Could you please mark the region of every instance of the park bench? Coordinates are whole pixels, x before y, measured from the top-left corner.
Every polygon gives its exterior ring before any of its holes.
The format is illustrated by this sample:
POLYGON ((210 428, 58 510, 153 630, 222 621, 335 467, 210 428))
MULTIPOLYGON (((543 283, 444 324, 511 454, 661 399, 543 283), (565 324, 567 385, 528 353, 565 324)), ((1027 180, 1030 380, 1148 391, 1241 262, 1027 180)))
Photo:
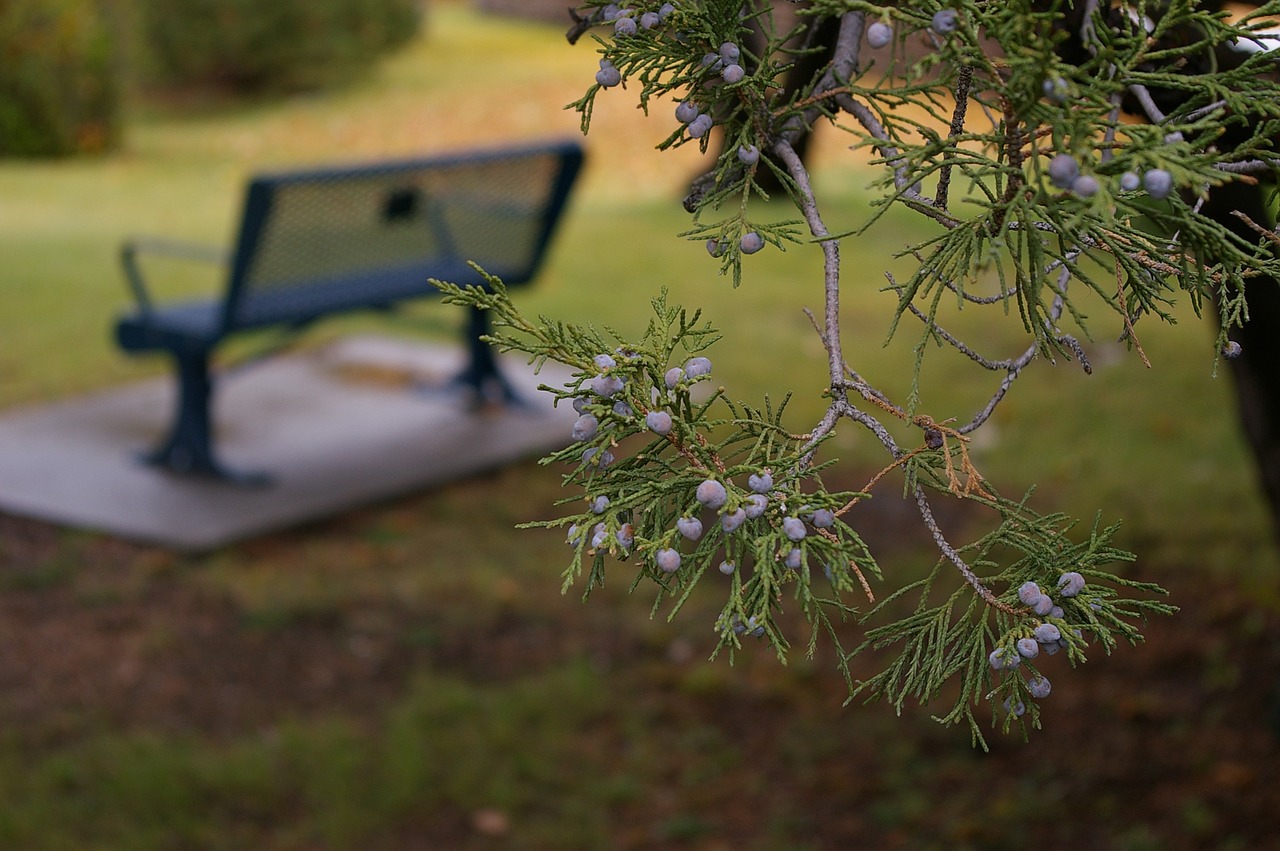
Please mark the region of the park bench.
MULTIPOLYGON (((538 271, 582 163, 582 148, 571 141, 409 160, 268 174, 252 178, 247 188, 235 245, 226 252, 169 240, 137 238, 124 241, 121 259, 137 308, 117 320, 116 341, 127 353, 164 352, 173 357, 177 387, 176 412, 166 437, 144 460, 176 472, 206 475, 244 484, 262 484, 266 477, 235 473, 219 463, 213 442, 211 407, 214 385, 211 361, 214 351, 233 334, 267 328, 300 329, 327 316, 365 309, 390 309, 406 301, 439 295, 428 278, 483 286, 484 280, 467 262, 473 261, 511 286, 529 283, 538 271), (227 264, 225 285, 216 297, 162 305, 154 304, 139 261, 144 253, 227 264)), ((510 397, 489 346, 480 339, 488 327, 485 313, 472 309, 464 330, 469 362, 457 381, 482 394, 497 385, 510 397)))

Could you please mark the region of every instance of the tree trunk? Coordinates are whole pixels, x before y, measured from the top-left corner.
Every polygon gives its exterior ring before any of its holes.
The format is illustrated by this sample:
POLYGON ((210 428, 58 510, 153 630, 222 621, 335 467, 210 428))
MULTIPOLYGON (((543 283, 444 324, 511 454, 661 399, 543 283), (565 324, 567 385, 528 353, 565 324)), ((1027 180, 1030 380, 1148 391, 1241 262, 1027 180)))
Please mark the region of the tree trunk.
MULTIPOLYGON (((1244 326, 1230 331, 1230 337, 1242 346, 1239 356, 1228 360, 1233 380, 1242 427, 1257 462, 1257 477, 1268 502, 1274 533, 1280 538, 1280 283, 1269 276, 1250 278, 1245 289, 1249 317, 1244 326)), ((1231 212, 1238 210, 1265 227, 1271 224, 1262 187, 1231 184, 1213 191, 1201 212, 1247 239, 1256 240, 1257 234, 1231 212)))
MULTIPOLYGON (((803 91, 830 61, 839 27, 839 17, 815 18, 797 39, 793 47, 808 43, 812 51, 797 57, 783 79, 783 90, 787 93, 803 91)), ((773 13, 780 30, 790 29, 804 21, 791 4, 781 4, 773 0, 773 13)), ((756 173, 757 186, 770 195, 781 195, 786 191, 771 168, 759 168, 756 173)), ((766 47, 766 35, 754 25, 745 45, 749 54, 760 55, 766 47)), ((792 144, 802 161, 806 161, 812 136, 807 132, 792 144)), ((770 151, 763 155, 785 170, 770 151)))

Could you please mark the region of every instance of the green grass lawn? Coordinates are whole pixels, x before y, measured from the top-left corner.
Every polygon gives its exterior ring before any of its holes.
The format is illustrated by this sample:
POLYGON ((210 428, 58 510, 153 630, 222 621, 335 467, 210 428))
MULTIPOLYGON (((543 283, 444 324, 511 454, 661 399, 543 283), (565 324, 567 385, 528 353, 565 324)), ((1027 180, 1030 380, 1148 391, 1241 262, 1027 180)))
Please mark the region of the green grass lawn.
MULTIPOLYGON (((515 523, 549 516, 559 492, 556 474, 531 464, 193 560, 67 531, 0 538, 0 647, 23 658, 31 675, 0 698, 0 848, 836 848, 834 837, 880 836, 876 847, 1020 848, 1012 823, 1054 819, 1063 848, 1090 836, 1060 818, 1063 802, 1093 801, 1122 848, 1157 847, 1170 823, 1155 794, 1126 822, 1126 785, 1107 786, 1105 760, 1127 741, 1191 748, 1199 728, 1144 692, 1112 692, 1103 680, 1065 702, 1024 754, 1003 743, 989 769, 961 731, 938 731, 922 712, 901 721, 882 708, 840 707, 844 689, 828 657, 780 669, 765 651, 709 664, 711 588, 672 624, 648 619, 648 600, 616 583, 586 605, 558 593, 564 546, 555 534, 511 531, 515 523), (285 651, 337 660, 310 691, 254 680, 242 661, 285 651), (1073 755, 1054 729, 1084 730, 1081 715, 1133 735, 1118 745, 1110 736, 1074 783, 1035 754, 1073 755), (80 693, 59 637, 109 647, 103 692, 80 693), (198 688, 184 662, 201 647, 222 655, 198 688), (173 685, 168 699, 127 676, 126 661, 173 685), (363 658, 389 659, 386 677, 359 668, 363 658), (68 703, 39 702, 35 678, 68 703), (34 638, 2 623, 47 624, 34 638), (192 639, 206 626, 227 643, 192 639)), ((578 96, 597 68, 590 44, 567 47, 558 28, 481 16, 459 3, 433 2, 425 34, 362 81, 334 93, 250 104, 136 102, 124 149, 101 159, 0 164, 0 409, 41 403, 163 373, 160 359, 126 359, 110 342, 111 318, 129 304, 115 253, 124 235, 146 233, 225 243, 246 177, 260 168, 417 154, 500 141, 577 134, 577 117, 560 108, 578 96)), ((1233 637, 1261 643, 1275 624, 1277 558, 1224 377, 1212 377, 1212 331, 1184 309, 1179 326, 1139 328, 1152 370, 1115 344, 1112 325, 1097 327, 1092 377, 1068 362, 1029 369, 974 449, 980 468, 1009 494, 1038 483, 1037 501, 1090 518, 1125 519, 1122 543, 1140 553, 1134 572, 1181 588, 1234 586, 1261 608, 1228 612, 1233 637)), ((638 332, 660 287, 726 331, 712 356, 728 394, 752 402, 795 389, 791 426, 804 430, 821 409, 821 347, 800 307, 820 305, 820 257, 810 245, 749 257, 743 285, 735 292, 702 247, 674 237, 688 225, 677 198, 699 162, 691 148, 666 157, 651 149, 666 133, 666 104, 647 120, 616 90, 598 106, 586 174, 542 280, 517 298, 526 311, 638 332)), ((912 238, 915 219, 890 214, 872 233, 846 242, 845 353, 857 370, 895 396, 907 390, 915 328, 884 345, 891 298, 880 291, 891 252, 912 238)), ((997 382, 939 351, 925 371, 924 412, 968 419, 997 382)), ((824 133, 815 166, 837 228, 866 216, 870 174, 824 133)), ((1196 672, 1216 700, 1203 722, 1229 728, 1225 691, 1252 674, 1227 644, 1216 644, 1196 672)), ((307 338, 317 342, 358 329, 440 335, 453 317, 429 303, 396 322, 359 317, 328 323, 307 338)), ((948 321, 958 335, 1001 357, 1021 348, 1018 321, 967 312, 948 321)), ((885 462, 870 436, 846 427, 832 444, 855 487, 885 462)), ((1216 790, 1200 790, 1173 826, 1185 837, 1228 837, 1216 790)), ((168 297, 216 288, 213 275, 169 266, 159 280, 168 297)), ((1147 647, 1087 666, 1140 677, 1147 647)), ((921 569, 918 549, 885 553, 890 574, 921 569)), ((1190 597, 1186 624, 1223 622, 1190 597)))

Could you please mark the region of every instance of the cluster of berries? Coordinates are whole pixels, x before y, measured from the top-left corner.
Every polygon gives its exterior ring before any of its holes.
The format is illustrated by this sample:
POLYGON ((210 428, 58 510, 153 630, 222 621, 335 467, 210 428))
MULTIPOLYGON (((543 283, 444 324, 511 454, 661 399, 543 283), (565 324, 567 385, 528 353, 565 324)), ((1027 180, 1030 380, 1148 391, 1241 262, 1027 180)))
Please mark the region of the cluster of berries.
MULTIPOLYGON (((954 32, 959 26, 959 17, 957 11, 950 9, 941 9, 933 15, 930 22, 929 29, 936 35, 945 36, 954 32)), ((876 21, 867 26, 865 36, 868 46, 874 49, 884 48, 893 40, 894 32, 890 24, 884 21, 876 21)))
MULTIPOLYGON (((1101 187, 1097 178, 1088 174, 1081 174, 1080 164, 1070 154, 1060 153, 1051 158, 1048 168, 1050 182, 1057 188, 1067 190, 1080 197, 1085 198, 1091 197, 1097 193, 1101 187)), ((1154 168, 1148 170, 1141 176, 1133 172, 1125 172, 1119 179, 1120 188, 1125 191, 1134 191, 1141 187, 1154 199, 1161 200, 1168 197, 1173 187, 1172 176, 1167 170, 1154 168)))
POLYGON ((675 115, 678 121, 685 125, 687 131, 692 138, 700 138, 706 135, 712 127, 714 122, 710 114, 703 112, 701 107, 695 102, 691 100, 680 102, 675 111, 675 115))
MULTIPOLYGON (((602 9, 601 17, 604 22, 613 24, 615 37, 624 37, 634 35, 640 30, 651 30, 663 23, 675 10, 673 3, 665 3, 656 10, 646 11, 637 15, 636 10, 616 4, 609 4, 602 9)), ((595 77, 597 83, 604 88, 612 88, 623 82, 621 73, 608 58, 601 58, 600 68, 595 77)))
MULTIPOLYGON (((609 4, 602 9, 601 18, 604 22, 613 24, 615 38, 623 38, 634 35, 639 31, 653 29, 661 25, 676 10, 672 3, 664 3, 658 9, 637 14, 636 10, 617 4, 609 4)), ((742 63, 742 52, 738 43, 726 42, 719 46, 717 52, 707 53, 702 60, 701 66, 720 76, 719 82, 732 85, 746 79, 747 73, 742 63)), ((714 123, 711 114, 694 102, 686 101, 677 108, 676 117, 684 125, 691 138, 702 138, 708 134, 714 123)), ((620 84, 622 80, 621 72, 606 58, 601 60, 595 81, 604 88, 611 88, 620 84)))
MULTIPOLYGON (((613 25, 615 38, 629 37, 641 30, 651 30, 661 25, 676 10, 672 3, 664 3, 657 9, 637 14, 637 10, 618 4, 609 4, 601 10, 601 20, 613 25)), ((742 63, 742 48, 734 42, 723 42, 716 51, 707 53, 701 61, 702 67, 719 76, 718 82, 731 85, 746 79, 747 72, 742 63)), ((706 137, 714 124, 711 114, 693 101, 686 101, 677 108, 676 117, 684 125, 691 138, 706 137)), ((611 88, 620 84, 623 76, 608 58, 601 60, 596 80, 603 88, 611 88)))
MULTIPOLYGON (((631 523, 622 523, 614 533, 614 538, 619 546, 624 552, 629 551, 634 544, 634 530, 631 523)), ((595 523, 591 530, 590 549, 598 549, 605 545, 609 538, 607 523, 602 521, 595 523)), ((567 538, 568 543, 574 547, 578 546, 582 540, 581 528, 576 523, 569 527, 567 538)), ((607 497, 598 497, 598 499, 607 499, 607 497)))
MULTIPOLYGON (((687 383, 710 374, 712 367, 711 361, 702 355, 688 359, 684 367, 671 367, 664 375, 664 384, 668 390, 675 390, 682 382, 687 383)), ((644 426, 659 436, 665 436, 671 432, 674 422, 670 413, 660 408, 655 408, 646 413, 644 426)), ((653 401, 658 402, 656 390, 653 401)))
MULTIPOLYGON (((601 429, 601 416, 616 421, 626 422, 634 418, 634 411, 627 402, 613 399, 626 387, 627 379, 613 371, 617 364, 615 357, 606 353, 594 356, 593 363, 600 371, 585 383, 591 394, 574 398, 573 408, 579 415, 571 429, 571 438, 577 442, 591 441, 601 429)), ((592 446, 585 449, 581 456, 582 462, 603 469, 615 460, 610 450, 592 446)))
MULTIPOLYGON (((707 479, 699 484, 695 492, 695 499, 703 507, 718 511, 726 506, 729 497, 727 489, 722 483, 714 479, 707 479)), ((680 536, 691 541, 700 540, 705 530, 701 518, 694 516, 682 516, 676 520, 676 530, 680 536)), ((654 561, 660 570, 666 573, 674 573, 680 568, 681 560, 679 552, 672 547, 657 550, 654 561)), ((741 506, 734 510, 720 513, 721 527, 725 534, 732 534, 748 519, 747 506, 741 506)), ((720 567, 722 574, 731 575, 737 567, 732 562, 726 561, 720 567)), ((767 505, 767 498, 752 516, 760 516, 767 505)))
MULTIPOLYGON (((1054 155, 1049 166, 1050 181, 1058 188, 1070 191, 1081 197, 1091 197, 1101 188, 1098 180, 1090 175, 1081 175, 1079 163, 1066 153, 1054 155)), ((1126 172, 1118 179, 1122 191, 1131 192, 1143 188, 1153 199, 1162 200, 1168 197, 1173 187, 1172 175, 1165 169, 1153 168, 1140 175, 1134 172, 1126 172)), ((1055 75, 1045 79, 1042 84, 1042 90, 1045 97, 1052 102, 1058 104, 1065 104, 1071 96, 1070 84, 1064 79, 1055 75)))
MULTIPOLYGON (((680 499, 684 506, 670 522, 642 525, 613 477, 599 474, 615 460, 610 452, 621 439, 648 434, 682 446, 690 436, 679 415, 691 386, 710 377, 714 365, 706 356, 690 356, 684 363, 653 374, 638 354, 624 347, 607 354, 597 354, 581 373, 569 395, 578 414, 570 432, 580 448, 567 458, 580 458, 583 466, 577 473, 585 485, 585 508, 571 520, 566 540, 578 553, 598 558, 607 553, 621 560, 641 557, 651 576, 692 578, 710 565, 733 580, 757 558, 763 542, 773 568, 801 572, 809 556, 827 561, 826 574, 834 585, 840 555, 827 555, 840 546, 837 516, 830 495, 802 495, 793 491, 794 481, 778 482, 772 469, 762 465, 728 475, 705 473, 689 481, 680 499)), ((730 617, 719 622, 716 629, 738 635, 766 636, 767 616, 757 612, 754 617, 730 617)))
POLYGON ((746 76, 745 68, 740 64, 742 55, 740 46, 732 42, 725 42, 719 47, 717 52, 704 55, 701 65, 714 73, 719 73, 723 82, 729 84, 741 82, 746 76))
POLYGON ((603 57, 600 61, 600 69, 597 73, 595 78, 598 84, 604 88, 610 88, 619 85, 622 79, 620 71, 614 66, 610 60, 603 57))
MULTIPOLYGON (((779 524, 784 536, 792 545, 779 551, 778 556, 782 564, 790 570, 799 571, 804 564, 804 552, 799 545, 809 534, 807 523, 816 529, 825 529, 835 525, 835 512, 825 508, 812 510, 805 505, 798 513, 783 516, 779 524)), ((763 515, 769 504, 769 494, 773 487, 773 476, 767 469, 748 476, 748 487, 751 492, 742 500, 740 508, 732 512, 721 512, 721 523, 727 535, 736 529, 744 519, 755 519, 763 515)), ((707 508, 723 504, 720 500, 728 501, 727 495, 722 497, 724 487, 714 480, 708 479, 699 486, 697 498, 707 508)), ((730 627, 737 636, 746 633, 759 637, 765 634, 765 627, 758 625, 756 617, 749 617, 745 623, 735 616, 730 627)), ((677 521, 677 530, 690 540, 697 540, 702 535, 702 524, 697 518, 683 517, 677 521)), ((731 576, 738 568, 734 562, 726 560, 719 565, 720 572, 731 576)), ((825 571, 828 579, 835 582, 831 566, 827 564, 825 571)), ((668 569, 659 561, 659 569, 668 569)), ((677 560, 672 572, 680 566, 677 560)))
MULTIPOLYGON (((627 379, 617 371, 618 361, 612 354, 597 354, 592 361, 599 372, 585 381, 583 388, 590 392, 574 399, 573 408, 579 415, 571 427, 571 437, 576 442, 588 442, 597 437, 602 427, 634 428, 635 411, 628 402, 615 398, 627 387, 627 379)), ((689 384, 711 373, 713 363, 706 357, 696 356, 689 359, 683 367, 673 367, 664 375, 664 384, 669 391, 689 384)), ((654 387, 652 398, 655 407, 645 412, 644 428, 659 436, 666 436, 674 429, 672 414, 657 405, 661 393, 654 387)), ((589 445, 579 456, 582 464, 603 470, 616 460, 609 449, 589 445)), ((600 521, 591 529, 590 548, 599 548, 609 540, 606 524, 600 521)), ((634 534, 630 524, 624 523, 615 534, 618 545, 628 551, 634 543, 634 534)), ((611 501, 604 494, 588 498, 591 513, 601 515, 607 511, 611 501)), ((567 541, 575 547, 584 540, 580 527, 575 523, 569 528, 567 541)))
MULTIPOLYGON (((707 478, 697 486, 694 497, 701 507, 718 513, 721 529, 725 535, 733 534, 747 521, 763 517, 770 505, 770 495, 774 487, 774 477, 768 469, 748 475, 748 492, 730 497, 730 490, 718 479, 707 478)), ((788 569, 798 570, 803 564, 803 551, 799 545, 809 535, 809 525, 816 529, 826 529, 835 525, 835 512, 827 508, 812 509, 806 505, 797 512, 780 516, 778 527, 791 546, 778 555, 788 569)), ((676 519, 676 533, 690 541, 699 541, 705 531, 700 517, 687 515, 676 519)), ((655 563, 662 572, 673 573, 679 569, 681 561, 679 552, 673 548, 664 548, 655 552, 655 563)), ((726 561, 720 565, 720 572, 730 576, 736 569, 734 562, 726 561)))
MULTIPOLYGON (((741 236, 739 240, 739 249, 742 254, 750 255, 758 252, 763 248, 765 241, 762 235, 755 231, 749 231, 741 236)), ((712 239, 707 241, 706 248, 709 254, 714 257, 721 257, 725 251, 724 246, 719 239, 712 239)))
MULTIPOLYGON (((1023 659, 1036 659, 1042 652, 1051 657, 1070 644, 1058 626, 1048 621, 1064 619, 1064 610, 1033 581, 1027 581, 1018 588, 1017 595, 1020 602, 1029 607, 1035 615, 1044 619, 1033 628, 1031 634, 1018 639, 1012 647, 998 647, 989 653, 988 662, 994 671, 1018 669, 1023 659)), ((1061 597, 1074 598, 1085 588, 1085 579, 1080 573, 1073 571, 1061 574, 1056 588, 1061 597)), ((1028 694, 1037 699, 1047 698, 1051 691, 1051 682, 1037 671, 1026 683, 1028 694)), ((1006 699, 1004 709, 1017 717, 1025 713, 1025 706, 1006 699)), ((1075 630, 1075 635, 1080 638, 1080 630, 1075 630)))
POLYGON ((666 20, 675 10, 674 4, 667 2, 655 11, 648 11, 641 13, 637 16, 635 10, 619 4, 610 3, 603 8, 601 17, 604 22, 613 24, 616 37, 633 35, 640 29, 653 29, 666 20))
MULTIPOLYGON (((747 77, 741 45, 727 40, 713 52, 705 53, 700 66, 718 77, 705 81, 704 90, 710 90, 721 83, 732 85, 742 81, 747 77)), ((601 20, 613 24, 615 37, 627 37, 642 29, 652 29, 663 23, 675 9, 671 3, 664 3, 659 9, 638 14, 635 10, 619 4, 610 4, 602 9, 601 20)), ((676 105, 675 118, 683 126, 690 139, 702 139, 708 136, 715 124, 711 106, 692 96, 676 105)), ((622 84, 622 74, 609 58, 601 58, 595 81, 603 88, 611 88, 622 84)), ((759 232, 749 231, 738 239, 738 248, 742 254, 754 254, 764 247, 765 239, 759 232)), ((752 144, 738 146, 736 157, 743 165, 752 168, 760 161, 760 149, 752 144)), ((721 256, 726 248, 718 240, 707 242, 708 251, 714 256, 721 256)))
POLYGON ((748 633, 756 637, 762 637, 765 633, 765 628, 758 624, 756 616, 749 616, 745 623, 739 618, 735 618, 732 627, 733 632, 738 635, 746 634, 748 633))

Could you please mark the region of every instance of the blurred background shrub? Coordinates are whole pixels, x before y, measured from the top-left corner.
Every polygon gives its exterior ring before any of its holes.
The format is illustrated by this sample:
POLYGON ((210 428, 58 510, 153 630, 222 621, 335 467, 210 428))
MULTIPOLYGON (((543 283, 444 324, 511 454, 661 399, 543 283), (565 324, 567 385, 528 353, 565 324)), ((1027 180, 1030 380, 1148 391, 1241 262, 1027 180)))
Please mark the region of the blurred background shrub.
POLYGON ((103 4, 94 0, 3 0, 0 4, 0 156, 37 157, 99 152, 114 147, 120 136, 120 76, 116 50, 117 34, 103 4))
POLYGON ((379 57, 416 36, 421 20, 421 0, 273 0, 267 4, 256 0, 136 0, 138 23, 148 62, 143 76, 150 83, 166 87, 214 88, 240 93, 309 91, 345 82, 371 65, 379 57))
POLYGON ((564 25, 566 29, 571 21, 568 11, 570 4, 560 0, 475 0, 475 6, 483 12, 545 21, 564 25))
POLYGON ((424 0, 164 0, 0 0, 0 157, 44 157, 103 152, 115 148, 121 139, 123 92, 132 85, 179 93, 214 91, 236 96, 311 91, 347 82, 371 66, 380 57, 416 37, 422 23, 424 0))

